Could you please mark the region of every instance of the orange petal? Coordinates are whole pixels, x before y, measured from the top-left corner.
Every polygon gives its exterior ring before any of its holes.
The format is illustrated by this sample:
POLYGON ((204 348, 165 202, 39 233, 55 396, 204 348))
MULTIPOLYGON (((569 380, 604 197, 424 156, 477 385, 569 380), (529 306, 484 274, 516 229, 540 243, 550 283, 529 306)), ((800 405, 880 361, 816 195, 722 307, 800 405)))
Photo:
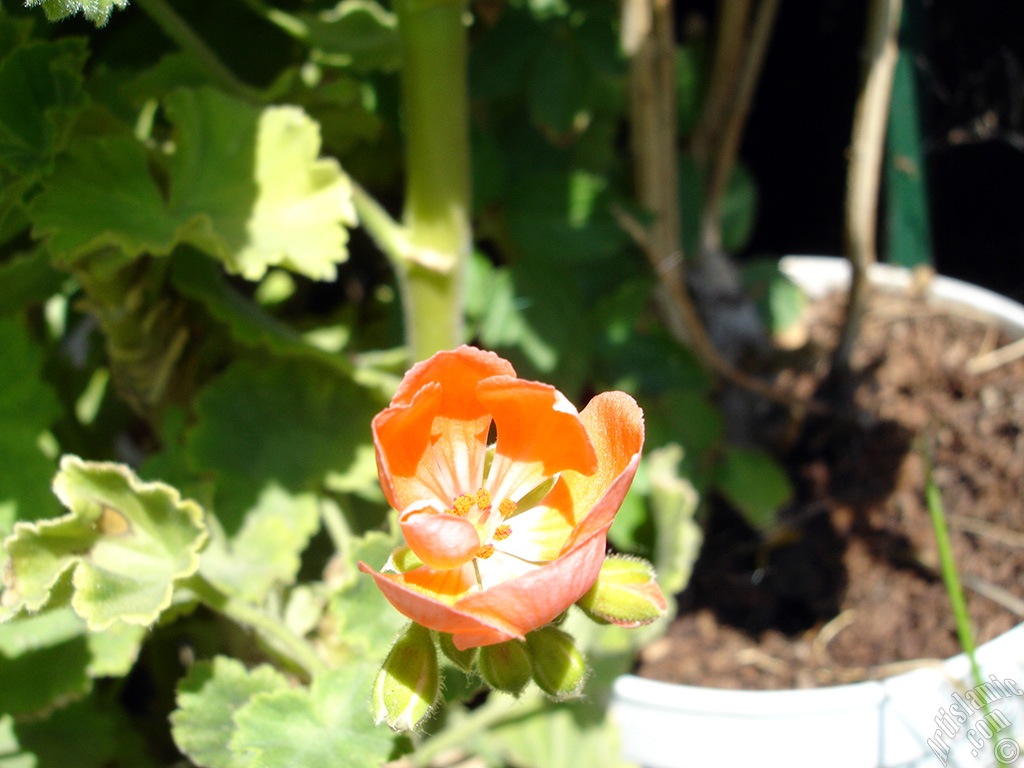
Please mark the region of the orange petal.
POLYGON ((402 494, 395 486, 395 479, 414 477, 425 452, 431 443, 431 431, 442 397, 441 387, 437 383, 423 387, 409 403, 385 409, 374 418, 372 424, 379 478, 385 495, 392 507, 402 509, 414 500, 436 495, 425 488, 404 488, 402 494))
MULTIPOLYGON (((563 472, 560 478, 571 497, 573 516, 580 522, 562 551, 568 551, 595 533, 607 530, 620 506, 636 472, 644 440, 643 412, 630 395, 620 392, 606 392, 592 399, 580 416, 598 457, 598 469, 590 475, 570 471, 563 472)), ((555 491, 565 492, 556 486, 555 491)))
POLYGON ((400 523, 406 542, 416 555, 429 567, 438 570, 446 570, 458 567, 472 560, 481 545, 479 535, 474 525, 467 519, 427 508, 403 515, 400 523))
POLYGON ((524 639, 522 634, 514 627, 499 619, 476 616, 444 603, 422 588, 408 583, 404 577, 409 574, 380 574, 361 561, 358 566, 362 571, 371 575, 387 599, 397 610, 408 618, 431 629, 452 634, 456 647, 462 650, 473 647, 498 643, 514 638, 524 639))
POLYGON ((464 420, 473 420, 487 415, 486 409, 477 401, 476 388, 478 381, 497 375, 515 376, 515 371, 510 363, 494 353, 463 345, 455 350, 438 352, 430 358, 413 366, 405 375, 391 402, 392 407, 411 403, 420 389, 434 381, 442 385, 444 396, 437 415, 464 420))
POLYGON ((586 593, 596 579, 605 555, 606 541, 604 534, 597 534, 582 542, 573 550, 547 564, 516 578, 480 592, 474 592, 456 601, 454 608, 491 626, 501 623, 515 628, 517 636, 523 635, 550 622, 586 593))
POLYGON ((550 385, 517 379, 510 376, 497 376, 481 381, 477 387, 477 397, 490 413, 497 427, 496 454, 521 463, 542 462, 544 474, 549 476, 566 469, 573 469, 583 473, 592 472, 597 466, 597 460, 586 431, 575 408, 563 395, 550 385))

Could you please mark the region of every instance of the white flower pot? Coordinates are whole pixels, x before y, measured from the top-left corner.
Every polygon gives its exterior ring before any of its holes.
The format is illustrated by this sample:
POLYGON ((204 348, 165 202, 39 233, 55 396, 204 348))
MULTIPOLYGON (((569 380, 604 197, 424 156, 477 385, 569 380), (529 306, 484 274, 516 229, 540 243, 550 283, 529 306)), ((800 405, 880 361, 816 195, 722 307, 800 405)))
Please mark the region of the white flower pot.
MULTIPOLYGON (((996 765, 996 752, 1007 764, 1024 766, 1024 758, 1017 759, 1024 744, 1024 628, 1024 623, 977 649, 982 679, 990 686, 991 708, 1001 727, 994 734, 971 703, 977 695, 966 655, 957 656, 933 667, 922 668, 881 680, 818 689, 766 691, 736 691, 678 685, 626 675, 615 682, 610 710, 619 727, 623 759, 648 768, 688 768, 724 765, 849 768, 938 768, 945 766, 978 768, 996 765)), ((937 277, 930 282, 929 296, 938 303, 988 313, 1014 338, 1024 338, 1024 307, 989 291, 952 279, 937 277)), ((786 257, 781 268, 813 297, 848 284, 849 268, 846 260, 814 257, 786 257)), ((908 288, 913 280, 907 270, 879 264, 871 272, 872 283, 881 287, 908 288)))

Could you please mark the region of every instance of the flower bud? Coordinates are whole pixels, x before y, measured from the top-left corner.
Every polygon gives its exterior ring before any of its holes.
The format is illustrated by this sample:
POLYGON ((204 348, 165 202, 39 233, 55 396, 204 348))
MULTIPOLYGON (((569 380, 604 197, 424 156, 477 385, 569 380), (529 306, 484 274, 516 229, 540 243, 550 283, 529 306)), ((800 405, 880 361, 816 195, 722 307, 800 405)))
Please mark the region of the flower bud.
POLYGON ((476 657, 477 648, 471 648, 464 650, 460 650, 455 646, 452 634, 443 633, 439 633, 438 637, 441 650, 445 657, 449 659, 454 665, 464 672, 470 672, 473 668, 476 657))
POLYGON ((517 640, 510 640, 503 643, 481 647, 479 651, 478 668, 485 682, 493 689, 507 692, 518 696, 529 682, 532 675, 532 668, 529 655, 525 644, 517 640))
POLYGON ((666 613, 667 605, 665 598, 655 579, 653 567, 643 559, 620 555, 606 557, 597 579, 592 587, 577 603, 591 619, 605 623, 612 623, 622 627, 633 628, 655 621, 666 613))
POLYGON ((552 626, 548 626, 530 633, 526 636, 527 646, 532 664, 533 679, 544 692, 557 699, 566 699, 578 695, 582 688, 586 675, 586 662, 570 635, 552 626))
POLYGON ((394 731, 415 730, 434 708, 440 692, 440 679, 437 652, 430 630, 413 622, 398 638, 388 655, 375 681, 372 702, 376 723, 386 722, 394 731))

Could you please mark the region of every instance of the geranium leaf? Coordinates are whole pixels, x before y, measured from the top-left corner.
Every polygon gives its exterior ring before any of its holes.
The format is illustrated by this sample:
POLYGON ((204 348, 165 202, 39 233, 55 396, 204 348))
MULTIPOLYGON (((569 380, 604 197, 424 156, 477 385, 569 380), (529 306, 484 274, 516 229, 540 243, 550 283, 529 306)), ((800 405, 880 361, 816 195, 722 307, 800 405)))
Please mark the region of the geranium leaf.
POLYGON ((145 252, 160 255, 169 254, 179 240, 178 223, 166 209, 161 192, 149 172, 145 148, 130 135, 83 138, 74 142, 58 163, 44 190, 33 199, 30 210, 35 236, 48 238, 47 247, 59 263, 70 265, 82 256, 106 247, 115 248, 129 259, 145 252))
POLYGON ((248 765, 263 768, 332 768, 342 763, 349 768, 376 768, 387 758, 392 748, 392 739, 388 731, 374 725, 368 705, 376 667, 367 663, 349 663, 345 667, 316 676, 310 689, 292 689, 256 695, 235 714, 237 728, 231 740, 232 751, 250 757, 248 765))
POLYGON ((48 20, 55 21, 80 12, 87 19, 99 27, 105 25, 115 7, 122 9, 128 5, 128 0, 25 0, 25 6, 42 6, 48 20))
POLYGON ((0 597, 0 620, 23 610, 35 612, 49 600, 53 588, 64 573, 71 573, 73 589, 71 605, 93 631, 103 631, 119 621, 145 626, 152 624, 171 603, 174 582, 189 576, 198 569, 198 553, 207 538, 200 507, 163 483, 142 483, 127 467, 118 464, 85 462, 75 456, 65 456, 53 484, 54 492, 70 512, 62 517, 31 523, 17 522, 13 534, 3 542, 9 557, 3 575, 5 590, 0 597))
POLYGON ((100 677, 125 675, 133 666, 146 630, 139 626, 116 623, 102 633, 89 633, 84 621, 67 605, 47 609, 35 615, 22 615, 0 626, 0 678, 5 682, 0 688, 0 711, 22 714, 38 713, 87 693, 91 686, 91 680, 100 677))
MULTIPOLYGON (((60 412, 60 404, 50 386, 41 379, 43 357, 40 349, 33 345, 26 331, 13 319, 0 319, 0 347, 3 351, 3 363, 0 368, 0 455, 4 457, 0 464, 0 537, 8 535, 17 519, 30 520, 55 514, 59 509, 48 489, 49 480, 53 474, 53 463, 36 447, 40 433, 49 428, 60 412)), ((0 564, 4 560, 0 552, 0 564)))
POLYGON ((0 767, 5 768, 37 768, 38 762, 36 756, 20 747, 14 728, 14 719, 8 714, 0 715, 0 767))
POLYGON ((211 662, 202 661, 194 665, 187 676, 178 684, 177 697, 178 708, 171 716, 171 729, 176 746, 196 764, 205 768, 246 768, 251 764, 246 757, 233 752, 229 745, 236 728, 233 715, 256 694, 289 689, 288 681, 283 675, 265 664, 250 671, 239 661, 225 657, 217 657, 211 662))
POLYGON ((396 69, 400 61, 400 55, 396 16, 373 0, 343 0, 336 7, 316 14, 301 14, 308 33, 307 43, 314 49, 314 57, 317 62, 331 66, 350 67, 359 71, 396 69))
POLYGON ((779 509, 793 497, 793 487, 784 470, 771 455, 763 451, 730 447, 724 451, 721 463, 715 467, 714 481, 717 488, 755 530, 764 533, 776 525, 779 509))
POLYGON ((201 570, 204 576, 237 596, 255 603, 261 602, 275 584, 292 585, 300 566, 300 556, 319 527, 319 515, 316 497, 311 493, 292 495, 273 482, 264 488, 255 506, 246 513, 241 529, 228 540, 220 529, 211 529, 211 539, 202 557, 201 570))
POLYGON ((254 281, 262 277, 270 266, 282 266, 315 279, 334 279, 337 264, 347 258, 347 228, 356 222, 349 180, 335 160, 320 157, 320 126, 296 106, 272 106, 261 110, 208 88, 193 91, 179 90, 168 97, 165 104, 177 131, 177 148, 171 159, 171 208, 178 220, 190 222, 189 241, 221 259, 228 269, 254 281))
POLYGON ((81 72, 88 53, 83 39, 67 38, 56 42, 33 42, 17 46, 0 64, 0 165, 29 180, 48 170, 54 155, 65 146, 76 114, 83 101, 81 72))
POLYGON ((347 470, 356 459, 356 446, 369 440, 369 422, 379 406, 365 391, 330 368, 305 362, 262 359, 258 361, 245 359, 235 363, 200 394, 196 403, 197 423, 188 434, 187 447, 192 464, 213 471, 218 480, 215 510, 230 535, 240 528, 243 514, 255 504, 257 492, 271 479, 291 493, 316 490, 328 472, 347 470))
POLYGON ((658 582, 665 594, 672 595, 682 591, 688 583, 703 541, 703 530, 694 518, 700 497, 691 483, 679 474, 684 451, 678 444, 670 444, 654 450, 647 457, 647 472, 650 491, 650 501, 657 531, 654 561, 658 575, 658 582))

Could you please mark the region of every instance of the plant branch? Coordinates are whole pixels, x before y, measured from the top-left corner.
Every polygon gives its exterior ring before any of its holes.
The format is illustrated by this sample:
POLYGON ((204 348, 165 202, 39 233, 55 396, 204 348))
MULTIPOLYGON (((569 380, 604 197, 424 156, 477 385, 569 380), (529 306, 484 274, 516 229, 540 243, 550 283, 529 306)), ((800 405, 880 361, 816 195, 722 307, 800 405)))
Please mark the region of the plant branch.
POLYGON ((265 640, 269 649, 290 667, 300 671, 307 681, 326 670, 326 666, 313 648, 302 638, 294 634, 290 629, 275 618, 250 603, 231 597, 197 573, 184 583, 207 607, 253 630, 265 640))
POLYGON ((351 182, 353 203, 356 209, 360 223, 369 234, 377 246, 389 259, 396 270, 405 269, 408 263, 408 254, 411 249, 407 230, 400 224, 367 192, 353 180, 351 182))
POLYGON ((255 104, 260 104, 263 100, 257 91, 237 78, 215 53, 195 32, 191 27, 171 6, 166 0, 135 0, 141 9, 160 27, 162 31, 183 49, 191 53, 220 87, 255 104))
POLYGON ((635 159, 637 197, 641 205, 655 215, 652 227, 645 228, 620 209, 612 209, 620 224, 634 239, 645 254, 658 281, 658 296, 669 330, 678 342, 691 347, 708 368, 730 383, 791 408, 818 413, 818 406, 802 398, 797 398, 735 368, 719 352, 709 338, 686 287, 684 258, 682 252, 678 189, 678 153, 676 142, 674 15, 671 0, 626 0, 631 3, 653 3, 649 10, 650 24, 645 38, 640 41, 630 62, 630 114, 632 151, 635 159))
POLYGON ((717 252, 721 250, 721 206, 736 164, 740 142, 749 114, 755 90, 762 70, 781 0, 760 0, 747 48, 747 53, 725 115, 721 135, 716 143, 710 175, 705 191, 701 225, 701 253, 717 252))
POLYGON ((845 380, 850 367, 850 358, 866 308, 868 290, 867 267, 877 260, 876 241, 879 188, 887 121, 893 81, 898 54, 898 33, 902 0, 871 0, 865 45, 865 67, 855 112, 848 163, 844 245, 845 254, 851 263, 851 277, 845 318, 839 341, 832 357, 832 379, 845 380))

